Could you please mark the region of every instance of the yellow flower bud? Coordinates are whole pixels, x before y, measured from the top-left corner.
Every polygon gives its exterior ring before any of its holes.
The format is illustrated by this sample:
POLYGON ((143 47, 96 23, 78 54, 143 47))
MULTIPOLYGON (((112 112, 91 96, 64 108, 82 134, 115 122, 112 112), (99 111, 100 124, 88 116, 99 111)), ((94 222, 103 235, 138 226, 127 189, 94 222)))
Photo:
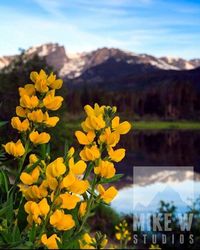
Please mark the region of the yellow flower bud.
POLYGON ((14 156, 15 157, 22 157, 20 156, 24 155, 25 151, 24 147, 21 142, 21 140, 19 140, 15 143, 11 141, 6 144, 2 146, 4 147, 6 152, 9 154, 14 156))
POLYGON ((44 132, 40 133, 40 134, 36 131, 32 131, 34 132, 31 132, 29 136, 30 140, 33 144, 43 144, 48 143, 50 139, 50 135, 48 133, 44 132))
POLYGON ((75 149, 74 151, 74 147, 71 147, 68 152, 68 158, 70 158, 74 155, 75 149))
POLYGON ((93 109, 90 105, 85 105, 84 109, 88 117, 89 116, 96 116, 103 115, 104 113, 105 106, 99 106, 96 102, 93 109))

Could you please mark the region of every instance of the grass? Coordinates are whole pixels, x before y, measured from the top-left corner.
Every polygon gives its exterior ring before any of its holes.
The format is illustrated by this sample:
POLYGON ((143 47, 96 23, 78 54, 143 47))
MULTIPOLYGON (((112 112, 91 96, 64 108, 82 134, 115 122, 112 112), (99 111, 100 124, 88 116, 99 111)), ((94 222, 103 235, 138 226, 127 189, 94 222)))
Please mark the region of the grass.
MULTIPOLYGON (((146 120, 148 121, 139 121, 131 122, 132 126, 133 129, 136 130, 200 130, 200 121, 189 121, 185 120, 175 121, 160 121, 158 120, 150 121, 146 120)), ((73 121, 65 123, 65 127, 68 129, 73 130, 80 129, 80 125, 79 121, 73 121)))
POLYGON ((200 130, 200 122, 198 121, 162 121, 156 120, 158 121, 140 121, 132 122, 132 125, 133 129, 138 130, 200 130))

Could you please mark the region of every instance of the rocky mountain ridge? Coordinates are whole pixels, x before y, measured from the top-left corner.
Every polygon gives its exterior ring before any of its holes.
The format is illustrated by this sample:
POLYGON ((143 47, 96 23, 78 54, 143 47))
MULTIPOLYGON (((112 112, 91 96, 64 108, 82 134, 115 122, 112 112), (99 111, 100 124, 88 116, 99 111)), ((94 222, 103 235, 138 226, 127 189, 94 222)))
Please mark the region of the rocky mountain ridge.
MULTIPOLYGON (((42 44, 44 45, 36 46, 32 47, 25 51, 26 56, 31 57, 36 54, 40 57, 45 58, 48 64, 52 66, 58 72, 60 76, 70 79, 74 79, 80 77, 85 72, 91 69, 108 61, 113 62, 117 64, 123 64, 125 68, 127 66, 130 68, 135 65, 140 68, 144 67, 151 70, 155 69, 172 70, 190 70, 196 68, 200 66, 200 59, 186 60, 182 58, 162 57, 159 58, 151 55, 145 54, 137 54, 132 52, 126 51, 121 50, 116 48, 108 48, 104 47, 90 52, 76 53, 72 54, 65 50, 65 47, 55 43, 42 44)), ((0 58, 0 69, 1 69, 9 65, 9 64, 16 56, 4 56, 0 58)))

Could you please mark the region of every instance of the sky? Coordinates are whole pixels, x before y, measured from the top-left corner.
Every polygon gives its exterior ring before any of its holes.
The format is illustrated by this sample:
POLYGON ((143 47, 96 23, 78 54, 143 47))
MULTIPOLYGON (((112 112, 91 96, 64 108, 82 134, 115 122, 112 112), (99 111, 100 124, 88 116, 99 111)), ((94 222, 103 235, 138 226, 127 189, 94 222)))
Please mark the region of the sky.
POLYGON ((51 42, 60 44, 65 46, 66 51, 71 53, 75 52, 90 51, 102 47, 113 47, 137 53, 145 53, 157 56, 165 56, 182 57, 187 59, 200 58, 200 0, 0 0, 0 32, 1 36, 0 41, 0 56, 5 55, 11 55, 19 53, 19 48, 27 49, 29 47, 51 42))

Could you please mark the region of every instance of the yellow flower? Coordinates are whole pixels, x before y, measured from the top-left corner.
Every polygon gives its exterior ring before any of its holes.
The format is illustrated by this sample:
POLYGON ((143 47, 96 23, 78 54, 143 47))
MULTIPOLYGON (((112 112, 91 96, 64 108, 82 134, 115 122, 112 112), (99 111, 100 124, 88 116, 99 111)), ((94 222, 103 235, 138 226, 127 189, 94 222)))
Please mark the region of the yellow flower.
POLYGON ((98 117, 99 115, 103 115, 104 113, 105 106, 101 106, 101 107, 96 103, 95 102, 94 107, 93 109, 90 105, 85 105, 84 109, 88 117, 89 116, 96 116, 98 117))
POLYGON ((21 142, 21 140, 18 140, 15 144, 13 141, 9 142, 5 145, 3 145, 5 149, 5 151, 9 154, 14 156, 15 157, 22 157, 20 156, 24 155, 25 151, 24 147, 21 142))
POLYGON ((33 84, 27 84, 23 87, 25 88, 21 87, 19 87, 19 95, 21 96, 26 95, 30 96, 35 95, 35 88, 33 84))
POLYGON ((116 132, 111 132, 110 126, 109 128, 106 128, 103 134, 101 134, 99 138, 100 142, 106 143, 108 146, 115 147, 118 142, 119 142, 120 138, 120 134, 116 132))
POLYGON ((68 214, 63 214, 65 213, 61 210, 59 210, 57 209, 50 217, 50 224, 59 230, 69 230, 75 226, 75 223, 72 217, 72 215, 68 214))
POLYGON ((20 105, 25 108, 32 109, 36 108, 38 106, 39 102, 39 101, 37 97, 38 96, 33 96, 29 97, 28 95, 23 95, 20 99, 20 105))
POLYGON ((87 233, 85 233, 82 237, 82 238, 80 241, 79 239, 80 249, 95 249, 95 246, 91 245, 93 244, 97 243, 96 242, 95 238, 93 238, 87 233))
POLYGON ((20 180, 25 184, 27 185, 31 185, 36 182, 37 182, 40 174, 39 168, 37 166, 30 174, 25 172, 22 172, 20 176, 20 180))
POLYGON ((33 80, 31 81, 35 83, 39 78, 47 79, 47 75, 44 70, 41 69, 39 73, 39 75, 36 71, 32 71, 30 74, 30 79, 33 80))
POLYGON ((128 122, 127 121, 120 123, 120 119, 117 115, 112 121, 112 127, 114 130, 120 134, 127 134, 131 128, 131 124, 128 122))
POLYGON ((32 225, 32 221, 33 221, 37 224, 40 224, 41 222, 41 218, 39 217, 41 214, 39 206, 36 202, 32 201, 27 201, 29 202, 26 202, 24 206, 25 212, 29 214, 29 217, 28 215, 27 219, 30 225, 31 223, 32 225))
POLYGON ((121 233, 116 233, 115 236, 117 240, 121 240, 122 236, 121 233))
POLYGON ((110 159, 116 162, 120 162, 125 156, 125 149, 121 148, 116 150, 113 150, 111 147, 110 150, 108 152, 110 159))
POLYGON ((52 177, 47 177, 47 181, 48 185, 51 190, 55 190, 57 188, 58 184, 58 182, 56 178, 52 177))
POLYGON ((46 169, 46 176, 49 177, 58 177, 62 175, 66 172, 66 167, 64 163, 64 159, 61 157, 58 158, 49 164, 46 169))
POLYGON ((25 119, 25 120, 21 122, 19 118, 20 117, 14 117, 11 119, 11 123, 12 127, 16 129, 21 132, 27 131, 29 128, 29 123, 28 119, 25 119))
POLYGON ((114 176, 116 171, 114 167, 114 164, 112 162, 106 161, 101 160, 98 165, 98 167, 97 165, 94 169, 94 173, 97 175, 100 175, 101 177, 108 178, 108 179, 113 177, 114 176))
POLYGON ((48 239, 46 234, 43 234, 41 238, 41 242, 49 249, 58 249, 57 240, 60 241, 60 238, 55 234, 51 235, 48 239))
POLYGON ((89 187, 89 182, 86 180, 80 180, 76 179, 73 183, 73 184, 68 187, 68 190, 72 192, 73 193, 82 195, 80 194, 82 194, 86 192, 89 187))
POLYGON ((98 115, 100 116, 91 116, 87 117, 85 121, 84 122, 83 121, 81 125, 84 131, 87 132, 91 130, 99 130, 105 127, 106 126, 105 122, 103 118, 103 115, 98 115))
POLYGON ((43 99, 43 103, 46 108, 50 110, 54 110, 54 111, 60 108, 62 104, 63 100, 64 99, 60 96, 55 96, 55 90, 53 90, 49 91, 46 95, 47 96, 43 99))
POLYGON ((45 198, 43 198, 38 204, 40 210, 40 214, 43 216, 45 216, 49 213, 50 207, 48 204, 47 199, 45 198))
POLYGON ((48 133, 44 132, 40 133, 40 134, 36 131, 34 131, 30 133, 29 137, 31 142, 35 144, 43 144, 48 143, 50 139, 50 135, 48 133))
POLYGON ((80 152, 80 156, 83 161, 93 161, 99 158, 100 156, 100 152, 97 146, 95 145, 89 148, 90 147, 84 147, 84 149, 80 152))
POLYGON ((47 79, 48 86, 49 86, 53 89, 60 89, 62 87, 63 81, 62 79, 56 79, 56 74, 55 76, 52 72, 49 77, 47 79))
POLYGON ((33 111, 30 113, 28 113, 28 116, 29 120, 34 121, 32 122, 42 123, 44 118, 44 115, 41 109, 37 109, 39 110, 33 111))
POLYGON ((22 108, 21 106, 17 106, 16 108, 16 112, 17 116, 24 118, 25 118, 27 113, 28 113, 27 109, 22 108))
POLYGON ((60 194, 59 198, 60 197, 62 201, 62 203, 61 208, 70 210, 75 208, 77 204, 80 200, 81 199, 77 196, 73 194, 65 193, 64 194, 60 194))
POLYGON ((86 136, 83 132, 79 131, 77 131, 76 130, 75 135, 79 143, 83 145, 87 145, 91 144, 94 140, 95 136, 95 132, 93 131, 89 131, 86 136))
POLYGON ((75 181, 76 179, 74 174, 70 171, 69 172, 63 179, 61 185, 62 188, 67 188, 71 186, 75 181))
POLYGON ((81 202, 79 209, 79 216, 82 217, 85 215, 87 206, 87 202, 81 202))
POLYGON ((76 163, 74 163, 74 159, 72 156, 69 161, 69 167, 72 173, 74 173, 76 175, 80 175, 84 173, 87 166, 85 162, 81 160, 80 160, 76 163))
POLYGON ((111 186, 113 187, 109 187, 106 191, 104 188, 100 183, 97 187, 97 189, 100 195, 101 199, 104 199, 102 200, 106 203, 109 203, 114 199, 118 192, 115 188, 116 187, 111 186))
POLYGON ((44 122, 46 126, 51 127, 55 127, 59 120, 59 117, 55 116, 53 117, 49 117, 48 112, 45 112, 44 117, 44 122))

